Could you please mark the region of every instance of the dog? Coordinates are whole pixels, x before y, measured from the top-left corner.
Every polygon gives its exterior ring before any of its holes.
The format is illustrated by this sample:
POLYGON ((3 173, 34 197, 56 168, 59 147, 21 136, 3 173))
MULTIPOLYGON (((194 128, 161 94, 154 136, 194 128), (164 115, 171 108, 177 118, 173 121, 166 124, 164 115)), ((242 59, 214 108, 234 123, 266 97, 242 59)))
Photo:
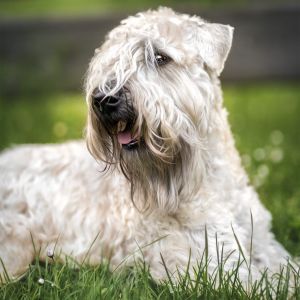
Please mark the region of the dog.
POLYGON ((206 22, 200 17, 177 13, 165 7, 128 17, 108 34, 102 46, 96 50, 87 70, 85 85, 88 114, 85 134, 87 147, 83 141, 73 141, 58 145, 23 145, 3 152, 0 157, 0 251, 2 280, 7 274, 12 278, 16 278, 25 272, 37 253, 42 261, 54 256, 63 263, 70 255, 76 262, 96 265, 107 259, 112 267, 134 264, 137 259, 143 259, 149 267, 152 277, 156 280, 167 278, 167 272, 176 278, 181 273, 196 266, 206 250, 209 259, 208 271, 212 274, 218 266, 221 248, 224 259, 224 270, 229 271, 239 265, 239 276, 242 281, 257 280, 263 271, 278 272, 291 256, 275 239, 271 230, 271 215, 261 203, 242 166, 227 119, 227 113, 222 103, 222 95, 219 78, 232 45, 233 30, 232 26, 206 22))

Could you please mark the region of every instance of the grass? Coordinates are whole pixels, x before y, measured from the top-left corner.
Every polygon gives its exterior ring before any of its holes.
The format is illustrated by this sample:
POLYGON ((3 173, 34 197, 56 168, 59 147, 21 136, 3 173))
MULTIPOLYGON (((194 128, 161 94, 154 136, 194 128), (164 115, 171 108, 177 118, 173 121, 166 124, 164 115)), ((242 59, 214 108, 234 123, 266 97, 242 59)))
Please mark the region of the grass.
POLYGON ((289 295, 295 299, 299 299, 300 293, 300 288, 297 280, 297 286, 292 295, 289 291, 287 283, 290 276, 296 275, 299 281, 299 273, 293 273, 289 268, 282 271, 275 282, 264 273, 262 279, 251 287, 247 288, 242 285, 238 277, 238 266, 231 272, 224 274, 221 263, 214 274, 209 275, 208 270, 209 262, 204 255, 194 270, 194 280, 192 280, 188 273, 181 275, 177 284, 170 279, 163 281, 158 284, 153 281, 146 265, 141 262, 136 262, 135 268, 129 268, 116 272, 110 272, 107 262, 95 267, 89 267, 81 265, 76 269, 70 267, 68 262, 63 265, 49 259, 42 265, 37 259, 35 264, 31 265, 26 277, 17 282, 11 282, 0 288, 0 295, 1 299, 124 299, 245 299, 274 299, 275 294, 277 299, 287 299, 289 295))
MULTIPOLYGON (((230 85, 224 87, 225 104, 229 111, 229 119, 236 139, 236 143, 251 180, 256 187, 265 206, 273 213, 273 230, 278 240, 295 256, 300 256, 300 191, 299 180, 300 176, 299 125, 300 103, 300 84, 296 83, 277 83, 230 85)), ((120 272, 111 273, 106 263, 96 267, 79 266, 76 270, 58 262, 41 264, 37 261, 31 265, 28 274, 20 281, 0 288, 0 299, 263 299, 287 299, 287 270, 282 272, 279 286, 262 283, 245 292, 238 279, 237 270, 221 277, 221 281, 215 280, 220 274, 221 269, 216 270, 215 276, 209 277, 206 271, 207 263, 205 258, 196 271, 197 283, 193 282, 187 277, 182 277, 178 285, 173 285, 169 282, 157 284, 152 281, 146 266, 137 262, 137 267, 120 272)), ((12 144, 30 143, 59 142, 68 139, 81 138, 84 125, 86 111, 83 96, 76 94, 55 94, 55 95, 27 97, 12 99, 0 99, 0 148, 4 148, 12 144)), ((293 298, 300 299, 299 288, 293 298)))
MULTIPOLYGON (((70 16, 88 14, 103 14, 109 11, 136 10, 155 8, 162 5, 172 7, 183 7, 182 1, 176 0, 169 0, 165 1, 155 0, 145 0, 141 1, 137 0, 84 0, 54 0, 50 1, 30 0, 2 0, 0 3, 0 15, 5 16, 39 16, 37 17, 46 16, 61 15, 65 16, 68 15, 70 16)), ((187 0, 184 2, 185 8, 187 4, 192 7, 214 6, 222 4, 241 5, 251 2, 248 0, 203 0, 200 2, 197 0, 187 0)))
POLYGON ((272 213, 274 219, 273 228, 277 237, 288 249, 294 256, 300 256, 300 194, 299 181, 300 173, 299 169, 300 163, 300 141, 299 137, 300 131, 298 124, 300 109, 300 91, 299 84, 280 84, 276 84, 228 87, 225 91, 226 105, 230 113, 229 118, 236 140, 237 146, 242 156, 244 164, 253 183, 256 187, 264 203, 272 213))
POLYGON ((82 137, 85 121, 86 110, 84 96, 77 94, 57 94, 49 96, 41 95, 36 95, 32 97, 27 97, 16 99, 11 97, 10 101, 0 100, 0 122, 2 129, 0 135, 0 149, 14 144, 25 143, 34 143, 59 142, 68 139, 74 139, 82 137))

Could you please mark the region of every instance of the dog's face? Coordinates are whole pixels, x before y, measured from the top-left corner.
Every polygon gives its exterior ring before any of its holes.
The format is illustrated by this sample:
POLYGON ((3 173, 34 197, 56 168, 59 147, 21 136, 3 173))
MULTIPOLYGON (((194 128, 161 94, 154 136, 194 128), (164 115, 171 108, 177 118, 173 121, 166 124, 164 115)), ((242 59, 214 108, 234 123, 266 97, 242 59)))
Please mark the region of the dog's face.
MULTIPOLYGON (((180 196, 183 192, 191 171, 195 149, 203 148, 209 127, 210 113, 214 104, 214 93, 217 77, 222 70, 231 45, 233 29, 229 26, 208 23, 197 17, 177 14, 169 9, 164 8, 157 11, 149 11, 127 19, 109 33, 105 42, 96 52, 90 64, 86 79, 86 89, 88 108, 87 139, 88 147, 93 155, 111 165, 118 165, 131 183, 133 196, 143 203, 141 209, 159 207, 170 212, 176 210, 180 196)), ((204 162, 199 158, 196 163, 204 170, 204 162)))

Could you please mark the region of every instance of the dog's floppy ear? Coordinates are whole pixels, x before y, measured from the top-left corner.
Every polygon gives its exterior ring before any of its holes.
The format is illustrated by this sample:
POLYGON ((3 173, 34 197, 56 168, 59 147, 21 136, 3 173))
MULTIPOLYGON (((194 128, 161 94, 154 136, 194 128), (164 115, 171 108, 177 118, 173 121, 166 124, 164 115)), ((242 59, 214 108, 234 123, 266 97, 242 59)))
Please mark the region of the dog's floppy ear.
POLYGON ((197 34, 197 42, 199 49, 199 53, 202 58, 204 62, 208 67, 216 72, 219 77, 224 67, 225 62, 229 53, 231 47, 234 28, 228 25, 219 24, 215 23, 211 23, 201 22, 203 23, 198 25, 197 34))

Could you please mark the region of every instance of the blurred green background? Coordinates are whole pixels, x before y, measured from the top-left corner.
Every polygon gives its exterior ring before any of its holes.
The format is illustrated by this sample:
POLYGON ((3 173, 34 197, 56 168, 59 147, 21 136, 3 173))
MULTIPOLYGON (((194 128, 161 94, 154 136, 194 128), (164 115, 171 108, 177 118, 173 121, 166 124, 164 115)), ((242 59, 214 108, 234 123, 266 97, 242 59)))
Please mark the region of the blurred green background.
POLYGON ((168 0, 164 1, 154 0, 89 0, 86 1, 82 0, 54 0, 50 1, 32 0, 2 0, 0 3, 0 7, 1 15, 6 16, 10 16, 13 14, 18 15, 39 16, 58 15, 69 16, 89 14, 88 15, 94 14, 115 12, 127 10, 138 9, 138 10, 152 8, 159 6, 167 6, 177 8, 188 7, 186 6, 197 8, 225 6, 245 6, 249 4, 258 3, 256 4, 265 3, 268 5, 280 4, 286 2, 286 0, 211 0, 187 0, 183 1, 179 0, 168 0))
MULTIPOLYGON (((234 47, 224 74, 224 90, 225 104, 229 111, 229 117, 239 150, 252 182, 256 187, 265 205, 271 210, 274 219, 273 227, 277 237, 293 255, 300 255, 300 152, 299 125, 300 106, 299 53, 293 52, 299 45, 299 41, 290 42, 287 38, 291 32, 287 27, 280 26, 281 33, 271 35, 272 27, 267 31, 268 25, 258 25, 254 16, 268 20, 263 13, 278 20, 278 16, 283 18, 282 24, 288 26, 284 20, 292 20, 299 11, 299 5, 289 7, 285 1, 256 1, 254 11, 252 1, 242 0, 165 1, 149 0, 139 1, 55 0, 51 1, 31 0, 1 0, 0 5, 0 127, 0 149, 23 143, 38 143, 59 142, 82 137, 85 123, 86 108, 81 85, 88 58, 92 56, 94 47, 103 40, 103 31, 113 27, 124 15, 143 9, 160 5, 170 6, 181 11, 198 14, 202 11, 215 20, 226 21, 235 23, 237 37, 234 42, 234 47), (250 50, 247 43, 253 33, 250 50), (259 35, 263 31, 267 39, 259 35), (270 60, 271 54, 276 56, 270 60), (247 19, 248 24, 242 22, 247 19)), ((299 29, 296 18, 293 35, 297 36, 299 29)))

